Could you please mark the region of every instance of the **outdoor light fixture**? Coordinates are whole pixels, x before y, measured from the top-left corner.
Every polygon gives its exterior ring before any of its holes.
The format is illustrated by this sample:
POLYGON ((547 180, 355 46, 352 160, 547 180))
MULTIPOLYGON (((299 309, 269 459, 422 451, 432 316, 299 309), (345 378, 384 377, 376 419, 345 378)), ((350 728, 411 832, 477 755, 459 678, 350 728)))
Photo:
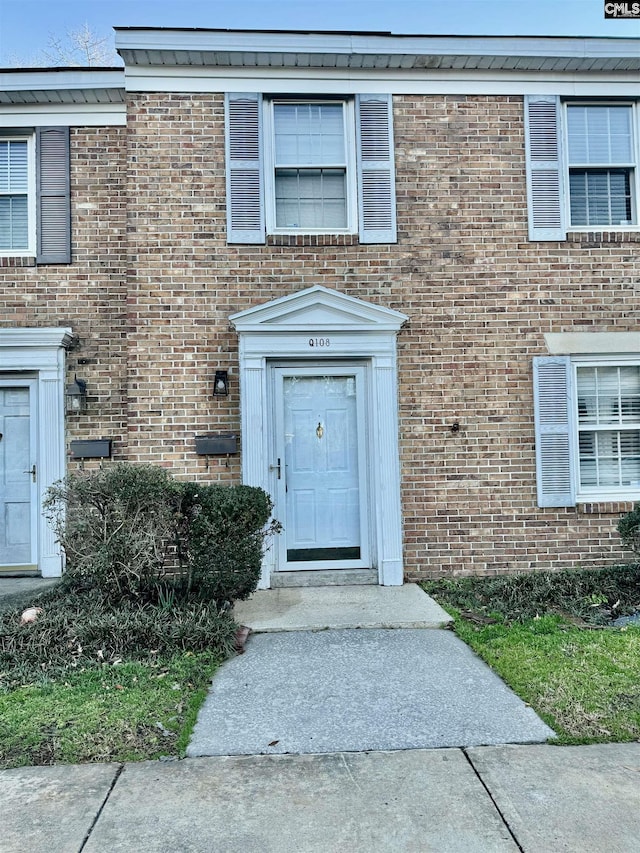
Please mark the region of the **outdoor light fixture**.
POLYGON ((225 370, 219 370, 215 372, 213 392, 213 396, 227 396, 229 392, 228 372, 225 370))
POLYGON ((80 413, 85 411, 87 403, 86 381, 85 381, 74 376, 74 382, 68 385, 65 390, 65 409, 67 413, 80 413))

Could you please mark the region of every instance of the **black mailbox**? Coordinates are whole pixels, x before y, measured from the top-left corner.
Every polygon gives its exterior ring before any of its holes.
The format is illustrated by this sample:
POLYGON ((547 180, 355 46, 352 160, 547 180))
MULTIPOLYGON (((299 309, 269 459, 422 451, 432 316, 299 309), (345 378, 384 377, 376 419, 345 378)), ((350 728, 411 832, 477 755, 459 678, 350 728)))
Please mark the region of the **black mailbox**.
POLYGON ((195 436, 196 453, 199 455, 224 455, 235 454, 238 452, 237 445, 237 435, 233 434, 218 435, 195 436))
POLYGON ((76 440, 70 442, 71 457, 75 459, 94 458, 111 458, 111 453, 112 439, 76 440))

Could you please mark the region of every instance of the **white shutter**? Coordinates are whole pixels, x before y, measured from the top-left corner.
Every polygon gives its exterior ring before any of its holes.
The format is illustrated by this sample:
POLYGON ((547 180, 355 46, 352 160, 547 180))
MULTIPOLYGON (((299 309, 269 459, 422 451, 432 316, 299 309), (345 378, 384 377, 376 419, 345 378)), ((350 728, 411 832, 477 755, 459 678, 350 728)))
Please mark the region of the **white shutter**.
POLYGON ((538 506, 543 507, 559 507, 575 505, 573 460, 574 456, 572 385, 571 363, 569 357, 558 356, 534 357, 534 401, 538 506))
POLYGON ((36 130, 37 192, 37 262, 42 264, 71 263, 71 255, 69 133, 69 127, 41 127, 36 130))
POLYGON ((265 242, 264 200, 262 158, 262 96, 258 94, 227 94, 225 101, 227 200, 227 237, 229 243, 259 244, 265 242))
POLYGON ((556 96, 532 96, 525 96, 525 129, 527 185, 529 220, 529 239, 534 240, 564 240, 566 236, 564 208, 564 192, 563 153, 560 99, 556 96))
POLYGON ((356 126, 359 226, 359 237, 361 243, 397 243, 393 133, 392 100, 391 95, 358 95, 356 99, 356 126))

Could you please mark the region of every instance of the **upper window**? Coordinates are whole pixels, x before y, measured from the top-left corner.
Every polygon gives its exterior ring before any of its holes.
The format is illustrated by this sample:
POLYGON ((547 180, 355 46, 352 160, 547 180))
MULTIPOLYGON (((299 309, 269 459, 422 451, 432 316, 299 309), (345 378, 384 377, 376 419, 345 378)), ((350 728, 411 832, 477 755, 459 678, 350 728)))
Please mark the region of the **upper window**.
POLYGON ((271 203, 267 209, 267 229, 271 231, 338 232, 356 229, 352 216, 354 191, 351 185, 353 176, 352 135, 349 130, 353 122, 351 105, 345 102, 303 103, 274 101, 266 105, 270 112, 271 144, 266 151, 269 171, 274 183, 268 190, 271 203))
POLYGON ((637 224, 636 199, 636 149, 633 131, 633 106, 628 104, 568 104, 566 108, 567 125, 568 177, 570 216, 569 221, 571 227, 598 226, 629 226, 637 224))
POLYGON ((562 241, 566 239, 568 230, 637 230, 640 226, 639 212, 640 186, 640 144, 638 136, 637 102, 615 101, 565 101, 555 95, 526 95, 525 100, 525 139, 529 227, 530 240, 562 241))
POLYGON ((229 243, 264 243, 267 235, 357 234, 361 243, 391 243, 397 240, 396 223, 393 141, 392 100, 391 95, 357 95, 353 98, 323 97, 306 99, 263 96, 259 93, 227 94, 225 102, 227 186, 227 227, 229 243))
POLYGON ((32 160, 33 142, 32 138, 0 138, 0 253, 16 255, 35 253, 35 225, 34 221, 35 193, 34 169, 32 160))

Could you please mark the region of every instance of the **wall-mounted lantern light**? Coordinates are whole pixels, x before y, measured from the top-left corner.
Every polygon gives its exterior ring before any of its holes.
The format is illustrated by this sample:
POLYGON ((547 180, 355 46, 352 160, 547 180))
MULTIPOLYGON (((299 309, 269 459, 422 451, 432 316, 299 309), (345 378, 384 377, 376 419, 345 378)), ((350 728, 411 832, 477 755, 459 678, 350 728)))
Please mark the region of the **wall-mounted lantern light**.
POLYGON ((227 396, 229 392, 228 372, 225 370, 219 370, 215 372, 213 392, 213 396, 227 396))
POLYGON ((80 413, 86 411, 87 401, 87 393, 86 389, 87 385, 85 381, 74 376, 74 382, 66 386, 65 393, 65 409, 67 413, 80 413))

